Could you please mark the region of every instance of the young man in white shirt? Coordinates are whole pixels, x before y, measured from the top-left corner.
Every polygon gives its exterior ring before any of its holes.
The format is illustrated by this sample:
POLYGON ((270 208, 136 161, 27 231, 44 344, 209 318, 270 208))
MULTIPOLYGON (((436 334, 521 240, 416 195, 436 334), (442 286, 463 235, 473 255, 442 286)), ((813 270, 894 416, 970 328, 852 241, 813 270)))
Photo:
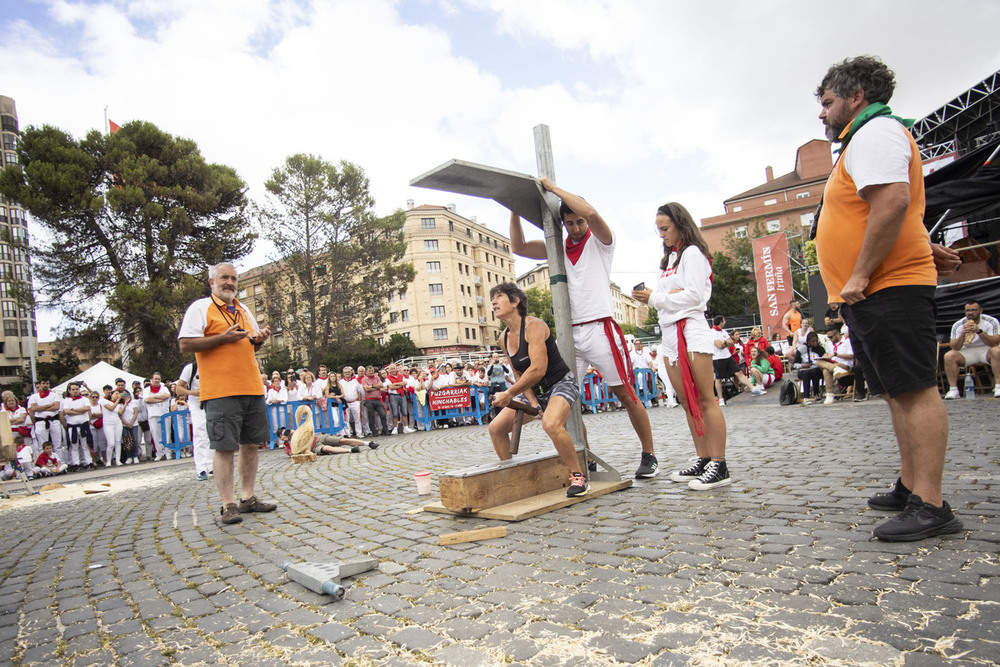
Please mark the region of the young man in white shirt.
POLYGON ((158 461, 166 459, 166 444, 160 441, 164 438, 160 426, 160 417, 169 412, 171 396, 166 386, 162 385, 160 373, 152 373, 150 385, 143 390, 143 400, 146 405, 150 430, 153 442, 155 456, 154 460, 158 461))
POLYGON ((69 470, 74 471, 80 468, 94 468, 90 450, 92 443, 92 436, 90 432, 90 409, 89 400, 81 395, 79 382, 71 382, 68 386, 69 396, 61 400, 61 412, 66 424, 69 470))
POLYGON ((354 374, 354 369, 348 366, 343 368, 343 377, 339 382, 347 407, 345 414, 345 426, 351 426, 352 438, 359 438, 359 433, 363 436, 370 435, 364 427, 361 414, 361 403, 364 394, 361 386, 354 374))

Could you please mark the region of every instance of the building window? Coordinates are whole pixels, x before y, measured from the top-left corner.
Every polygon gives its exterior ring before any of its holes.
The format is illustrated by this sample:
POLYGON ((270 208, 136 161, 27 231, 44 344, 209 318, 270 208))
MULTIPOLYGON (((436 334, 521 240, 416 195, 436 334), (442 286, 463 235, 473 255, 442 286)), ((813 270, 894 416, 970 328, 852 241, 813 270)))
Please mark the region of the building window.
POLYGON ((402 322, 408 322, 409 320, 408 310, 402 310, 400 314, 400 318, 402 322))
POLYGON ((2 304, 2 313, 4 317, 16 317, 16 307, 14 303, 9 301, 4 301, 2 304))
POLYGON ((471 338, 470 333, 470 329, 467 327, 465 327, 465 338, 467 339, 471 338))
POLYGON ((777 203, 777 199, 771 199, 763 201, 765 206, 776 205, 777 203))
POLYGON ((393 313, 390 313, 390 324, 394 324, 398 322, 399 316, 399 314, 395 312, 391 312, 393 313))
POLYGON ((4 320, 4 330, 6 336, 18 336, 17 322, 13 320, 4 320))
POLYGON ((449 232, 453 232, 454 230, 454 223, 453 221, 449 221, 449 232))
POLYGON ((431 217, 432 218, 421 218, 421 229, 435 229, 435 218, 431 217))
POLYGON ((467 233, 467 237, 472 238, 472 232, 470 228, 465 229, 467 233))
POLYGON ((441 318, 445 317, 445 306, 431 306, 431 318, 441 318))
POLYGON ((809 213, 804 213, 800 215, 800 221, 803 226, 811 226, 813 222, 814 218, 814 212, 807 212, 809 213))
POLYGON ((401 335, 408 339, 411 337, 410 332, 406 331, 408 332, 402 332, 402 334, 401 335))
POLYGON ((471 332, 472 334, 472 339, 475 340, 477 339, 476 330, 474 327, 471 332))
POLYGON ((406 300, 407 293, 405 292, 407 291, 401 291, 399 296, 400 300, 406 300))
POLYGON ((738 212, 742 211, 742 206, 738 205, 736 206, 734 206, 731 210, 731 212, 738 212))
POLYGON ((388 292, 388 301, 392 302, 395 298, 395 292, 396 291, 392 290, 388 292))
POLYGON ((780 220, 771 220, 766 223, 768 232, 777 232, 781 230, 780 220))
POLYGON ((439 296, 443 295, 443 284, 440 283, 428 284, 429 294, 432 296, 439 296))
POLYGON ((467 317, 467 307, 465 306, 462 307, 463 317, 467 317))
POLYGON ((443 340, 447 340, 448 337, 447 328, 434 328, 433 331, 433 339, 437 341, 443 340))
POLYGON ((246 296, 247 290, 245 289, 240 289, 238 293, 238 298, 243 300, 246 296))
POLYGON ((744 227, 739 227, 734 230, 734 238, 747 238, 747 226, 742 226, 744 227))
POLYGON ((435 239, 425 239, 424 242, 424 251, 438 251, 438 241, 435 239))
POLYGON ((465 295, 465 288, 464 284, 461 284, 460 287, 461 294, 465 295))
POLYGON ((801 192, 796 194, 796 199, 804 199, 809 197, 810 193, 807 191, 803 192, 801 192))

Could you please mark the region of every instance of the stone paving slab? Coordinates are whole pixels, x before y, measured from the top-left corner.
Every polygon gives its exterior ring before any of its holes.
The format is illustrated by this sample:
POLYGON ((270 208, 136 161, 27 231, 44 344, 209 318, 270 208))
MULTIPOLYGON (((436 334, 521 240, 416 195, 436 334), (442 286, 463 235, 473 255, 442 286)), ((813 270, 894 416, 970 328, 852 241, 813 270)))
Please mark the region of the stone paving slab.
MULTIPOLYGON (((948 402, 951 435, 944 492, 968 530, 956 535, 910 544, 873 542, 869 531, 887 514, 868 510, 864 500, 896 479, 897 455, 887 408, 882 402, 780 407, 770 394, 762 399, 740 396, 723 408, 729 427, 728 457, 734 484, 699 493, 666 479, 693 454, 681 409, 655 408, 649 410, 662 474, 625 490, 510 525, 489 520, 410 512, 428 501, 416 494, 412 472, 426 469, 435 474, 490 462, 494 458, 485 427, 476 426, 381 438, 382 448, 295 465, 280 451, 262 452, 257 493, 280 504, 273 514, 247 515, 240 525, 222 526, 213 484, 195 481, 191 461, 110 470, 108 474, 163 478, 158 486, 3 512, 0 529, 0 664, 23 665, 356 665, 853 664, 914 666, 996 664, 1000 649, 1000 400, 948 402), (285 560, 340 562, 363 557, 378 558, 380 568, 347 580, 347 598, 338 602, 290 582, 279 566, 285 560), (440 534, 505 524, 506 538, 447 546, 436 543, 440 534)), ((640 448, 623 412, 584 417, 597 453, 627 474, 633 472, 640 448)), ((535 422, 522 433, 522 452, 548 452, 551 446, 535 422)))

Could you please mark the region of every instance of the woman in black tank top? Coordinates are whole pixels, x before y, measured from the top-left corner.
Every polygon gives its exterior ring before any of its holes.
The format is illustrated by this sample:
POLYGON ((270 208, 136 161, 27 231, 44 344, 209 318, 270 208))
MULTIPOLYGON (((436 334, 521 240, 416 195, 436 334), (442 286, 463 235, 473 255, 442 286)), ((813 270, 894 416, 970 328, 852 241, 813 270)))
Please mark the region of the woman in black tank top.
POLYGON ((571 473, 566 496, 576 497, 586 494, 589 486, 571 437, 565 428, 572 408, 579 396, 579 384, 562 358, 548 327, 543 321, 527 315, 527 297, 513 282, 494 286, 490 293, 491 303, 495 316, 505 323, 507 328, 500 343, 510 360, 516 382, 505 391, 494 394, 492 404, 502 410, 489 426, 490 435, 498 457, 502 460, 510 460, 510 433, 513 427, 515 411, 508 406, 512 398, 523 392, 532 405, 541 404, 544 409, 541 425, 571 473))

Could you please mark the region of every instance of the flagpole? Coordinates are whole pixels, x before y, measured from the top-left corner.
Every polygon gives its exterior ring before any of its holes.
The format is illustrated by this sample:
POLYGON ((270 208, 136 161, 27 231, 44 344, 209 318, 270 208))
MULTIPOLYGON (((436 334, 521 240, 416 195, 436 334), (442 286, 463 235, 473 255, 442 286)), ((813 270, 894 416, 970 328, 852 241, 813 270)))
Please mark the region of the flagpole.
POLYGON ((108 106, 106 105, 104 109, 104 128, 106 136, 110 134, 110 128, 108 116, 108 106))

